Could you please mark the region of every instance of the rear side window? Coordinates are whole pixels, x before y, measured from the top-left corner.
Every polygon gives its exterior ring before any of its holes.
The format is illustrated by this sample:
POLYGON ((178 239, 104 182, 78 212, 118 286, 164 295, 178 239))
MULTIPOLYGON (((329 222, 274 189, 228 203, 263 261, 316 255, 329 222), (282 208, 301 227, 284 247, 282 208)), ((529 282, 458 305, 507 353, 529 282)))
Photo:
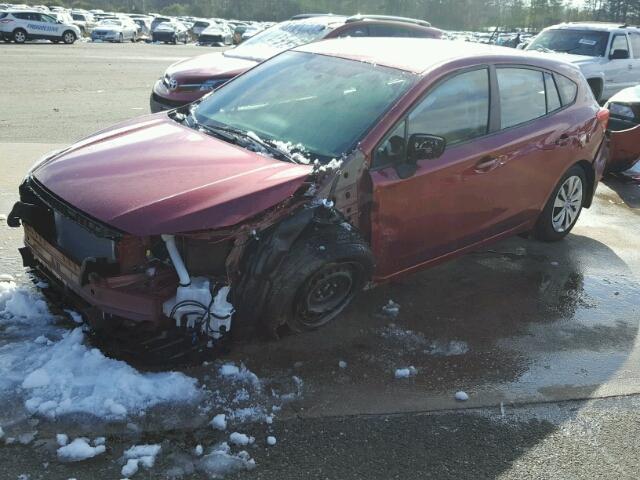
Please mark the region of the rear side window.
POLYGON ((561 75, 557 74, 556 73, 555 78, 559 93, 562 105, 567 105, 571 103, 575 100, 577 93, 577 85, 571 80, 561 75))
POLYGON ((8 15, 5 11, 4 13, 0 13, 0 19, 4 18, 8 15))
POLYGON ((548 73, 544 74, 546 96, 547 104, 547 113, 552 112, 562 107, 558 91, 556 86, 552 75, 548 73))
POLYGON ((356 25, 351 28, 346 29, 340 33, 340 37, 364 37, 369 36, 369 27, 366 25, 356 25))
POLYGON ((408 117, 408 135, 419 133, 437 135, 445 138, 448 146, 459 143, 487 134, 488 129, 489 107, 489 83, 488 70, 483 68, 459 74, 445 81, 428 93, 408 117))
POLYGON ((539 71, 521 68, 497 68, 497 75, 499 89, 501 128, 508 128, 544 116, 547 112, 543 73, 539 71))
POLYGON ((636 33, 632 32, 630 34, 629 32, 629 37, 634 58, 640 58, 640 33, 636 33))

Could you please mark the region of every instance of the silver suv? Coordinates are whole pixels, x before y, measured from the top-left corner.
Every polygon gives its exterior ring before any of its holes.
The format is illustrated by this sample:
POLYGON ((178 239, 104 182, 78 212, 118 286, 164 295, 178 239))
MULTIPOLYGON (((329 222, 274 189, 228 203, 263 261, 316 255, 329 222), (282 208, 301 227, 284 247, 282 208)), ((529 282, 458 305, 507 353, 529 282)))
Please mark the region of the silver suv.
POLYGON ((624 25, 594 22, 564 23, 546 28, 527 45, 525 49, 557 54, 559 58, 570 62, 579 67, 587 79, 597 101, 604 101, 623 89, 640 83, 640 29, 624 25))

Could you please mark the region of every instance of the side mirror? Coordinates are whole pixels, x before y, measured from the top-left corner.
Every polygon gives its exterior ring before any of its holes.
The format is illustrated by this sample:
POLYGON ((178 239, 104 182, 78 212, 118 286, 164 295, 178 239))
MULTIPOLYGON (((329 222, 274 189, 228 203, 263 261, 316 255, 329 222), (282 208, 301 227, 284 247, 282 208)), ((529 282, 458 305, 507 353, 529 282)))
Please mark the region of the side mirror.
POLYGON ((613 60, 614 59, 627 59, 629 58, 629 54, 628 50, 620 49, 616 49, 610 54, 609 58, 613 60))
POLYGON ((446 140, 442 137, 433 135, 417 133, 410 135, 407 148, 407 157, 410 163, 414 163, 419 160, 430 159, 434 159, 440 157, 444 152, 446 145, 446 140))

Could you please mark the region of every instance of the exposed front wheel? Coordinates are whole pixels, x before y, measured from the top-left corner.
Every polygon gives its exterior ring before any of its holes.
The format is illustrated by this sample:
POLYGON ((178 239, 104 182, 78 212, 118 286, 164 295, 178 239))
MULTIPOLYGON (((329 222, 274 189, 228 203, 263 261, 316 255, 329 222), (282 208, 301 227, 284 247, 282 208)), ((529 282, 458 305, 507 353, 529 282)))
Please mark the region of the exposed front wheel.
POLYGON ((269 331, 286 324, 291 330, 298 332, 317 329, 331 321, 343 311, 371 277, 374 263, 372 254, 368 246, 356 232, 340 225, 327 225, 320 227, 313 227, 311 232, 306 233, 295 243, 282 263, 272 275, 272 287, 263 312, 259 318, 269 331))
POLYGON ((579 165, 574 165, 562 177, 540 215, 534 229, 534 236, 538 239, 544 241, 557 241, 565 237, 575 225, 583 207, 587 190, 586 177, 584 170, 579 165))

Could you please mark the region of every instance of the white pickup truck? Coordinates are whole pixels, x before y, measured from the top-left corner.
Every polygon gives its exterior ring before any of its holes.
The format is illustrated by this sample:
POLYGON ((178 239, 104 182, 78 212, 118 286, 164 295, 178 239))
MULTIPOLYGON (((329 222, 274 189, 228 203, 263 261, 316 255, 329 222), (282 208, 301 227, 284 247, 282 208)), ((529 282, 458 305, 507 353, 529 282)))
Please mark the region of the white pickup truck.
POLYGON ((616 24, 592 22, 564 23, 546 28, 531 41, 524 49, 531 51, 540 51, 556 55, 560 58, 577 65, 586 77, 597 100, 603 102, 621 90, 640 83, 640 28, 616 24))

